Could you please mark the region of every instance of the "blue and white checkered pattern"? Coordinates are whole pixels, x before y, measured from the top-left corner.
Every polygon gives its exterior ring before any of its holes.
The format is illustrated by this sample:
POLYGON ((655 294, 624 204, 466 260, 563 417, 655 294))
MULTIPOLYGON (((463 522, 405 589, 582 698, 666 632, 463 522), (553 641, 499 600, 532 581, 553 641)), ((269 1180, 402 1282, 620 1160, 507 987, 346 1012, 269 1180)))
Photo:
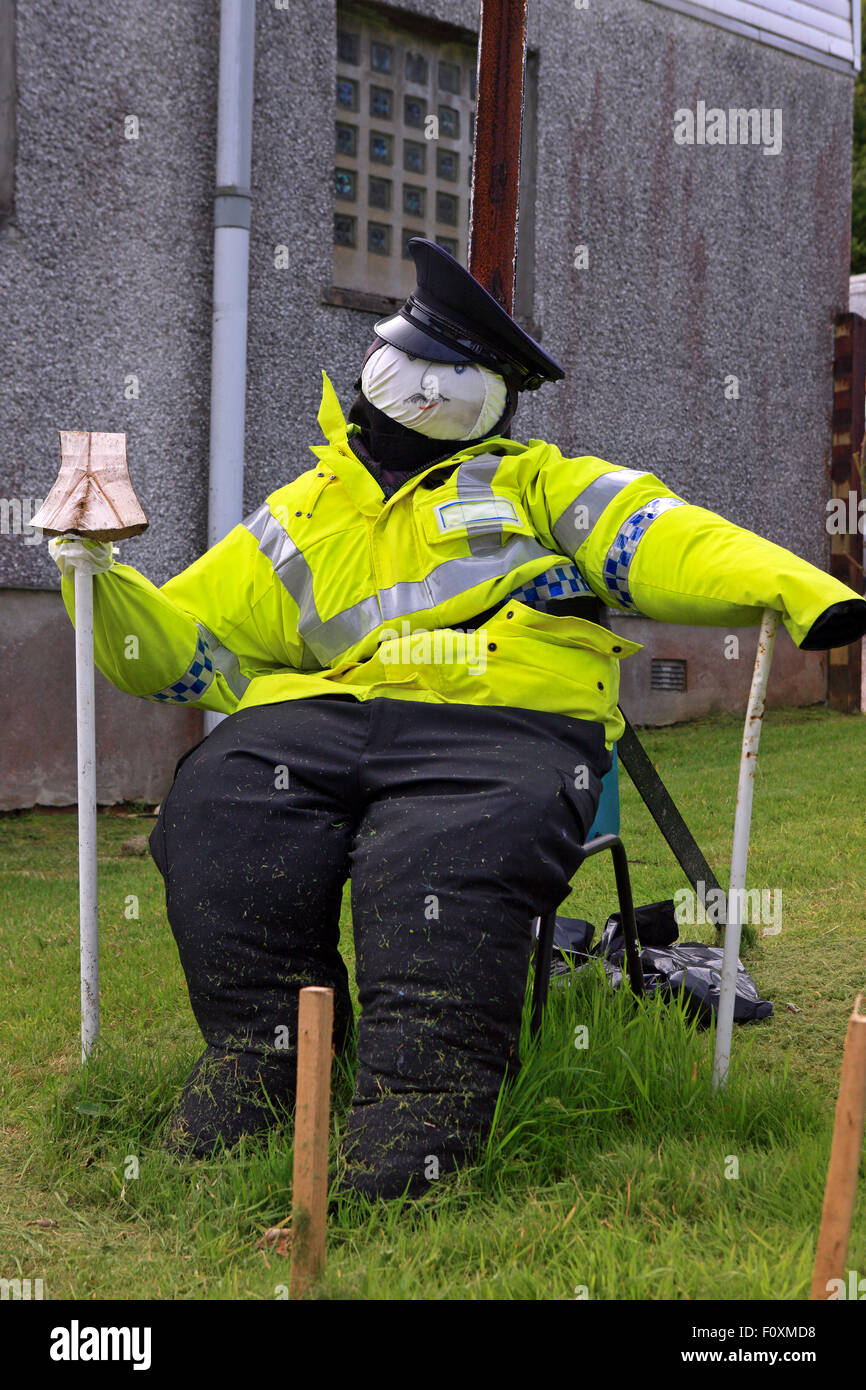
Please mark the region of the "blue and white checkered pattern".
POLYGON ((662 513, 674 507, 685 505, 681 499, 665 497, 651 500, 627 518, 622 525, 605 558, 603 569, 604 582, 611 596, 624 608, 636 610, 637 606, 632 598, 628 585, 628 572, 638 545, 650 524, 662 513))
POLYGON ((581 594, 588 594, 592 591, 574 564, 553 567, 546 571, 537 575, 528 583, 508 595, 508 599, 514 599, 529 605, 536 602, 562 598, 568 598, 581 594))
POLYGON ((209 643, 199 634, 195 655, 186 672, 172 685, 145 698, 160 702, 176 702, 183 703, 195 701, 207 690, 213 679, 214 669, 209 643))

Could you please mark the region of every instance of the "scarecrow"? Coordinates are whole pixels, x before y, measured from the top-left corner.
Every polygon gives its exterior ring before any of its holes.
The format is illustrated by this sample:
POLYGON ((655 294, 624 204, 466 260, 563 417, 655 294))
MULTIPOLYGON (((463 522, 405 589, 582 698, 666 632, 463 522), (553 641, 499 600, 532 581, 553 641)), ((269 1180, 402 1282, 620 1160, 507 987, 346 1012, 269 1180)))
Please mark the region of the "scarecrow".
POLYGON ((520 393, 563 378, 563 370, 453 257, 428 239, 413 238, 417 287, 397 313, 377 323, 347 418, 325 373, 319 421, 327 443, 311 448, 318 463, 281 488, 185 571, 158 588, 103 544, 61 539, 50 542, 72 619, 74 566, 93 571, 96 665, 120 689, 150 700, 197 705, 229 716, 181 759, 150 839, 193 1008, 206 1045, 187 1082, 169 1132, 173 1148, 200 1157, 271 1125, 294 1100, 298 989, 310 983, 334 988, 334 1047, 344 1049, 355 1025, 338 937, 342 890, 350 879, 359 1007, 355 1087, 345 1140, 345 1185, 368 1196, 416 1195, 471 1154, 489 1130, 503 1079, 515 1069, 534 918, 555 909, 567 894, 623 722, 618 706, 618 663, 640 647, 590 618, 556 612, 556 600, 577 598, 679 624, 757 625, 765 608, 776 609, 798 647, 823 650, 859 639, 866 629, 866 600, 790 552, 680 497, 633 458, 626 467, 591 456, 567 457, 553 443, 509 437, 520 393), (139 659, 125 659, 129 633, 139 637, 139 659))

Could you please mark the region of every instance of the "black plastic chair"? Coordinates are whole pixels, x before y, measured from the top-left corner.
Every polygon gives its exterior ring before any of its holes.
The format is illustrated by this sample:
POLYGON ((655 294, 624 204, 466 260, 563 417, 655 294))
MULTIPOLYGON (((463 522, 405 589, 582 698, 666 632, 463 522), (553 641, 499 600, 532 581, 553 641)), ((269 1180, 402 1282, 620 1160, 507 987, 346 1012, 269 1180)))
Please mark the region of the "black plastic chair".
MULTIPOLYGON (((606 834, 587 842, 581 849, 581 862, 598 853, 610 849, 613 858, 620 915, 625 938, 626 972, 633 993, 639 997, 644 993, 642 967, 626 851, 619 837, 613 834, 606 834)), ((533 1037, 538 1033, 549 989, 556 916, 555 910, 537 919, 538 927, 533 954, 534 978, 530 1032, 533 1037)))

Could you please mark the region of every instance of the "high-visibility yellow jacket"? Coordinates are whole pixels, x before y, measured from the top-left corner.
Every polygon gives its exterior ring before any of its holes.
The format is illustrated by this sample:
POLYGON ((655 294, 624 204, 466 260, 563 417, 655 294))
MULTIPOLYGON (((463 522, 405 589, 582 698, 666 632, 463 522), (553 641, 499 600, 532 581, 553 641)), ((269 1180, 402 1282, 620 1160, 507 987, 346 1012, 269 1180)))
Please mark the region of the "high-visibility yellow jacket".
MULTIPOLYGON (((548 615, 532 607, 532 599, 593 593, 610 607, 676 623, 731 626, 757 624, 765 607, 777 609, 797 645, 828 606, 859 597, 845 585, 781 547, 681 499, 654 475, 587 456, 568 458, 548 442, 487 438, 410 478, 389 499, 348 445, 358 426, 348 426, 326 373, 319 421, 328 444, 312 448, 319 465, 273 493, 256 511, 183 572, 158 589, 132 567, 119 563, 94 578, 95 655, 98 667, 118 688, 153 701, 192 703, 228 714, 245 707, 338 692, 414 700, 517 706, 603 722, 609 746, 625 727, 617 707, 620 660, 641 646, 582 618, 548 615), (454 629, 508 599, 476 634, 454 629)), ((63 579, 63 599, 74 621, 72 580, 63 579)))

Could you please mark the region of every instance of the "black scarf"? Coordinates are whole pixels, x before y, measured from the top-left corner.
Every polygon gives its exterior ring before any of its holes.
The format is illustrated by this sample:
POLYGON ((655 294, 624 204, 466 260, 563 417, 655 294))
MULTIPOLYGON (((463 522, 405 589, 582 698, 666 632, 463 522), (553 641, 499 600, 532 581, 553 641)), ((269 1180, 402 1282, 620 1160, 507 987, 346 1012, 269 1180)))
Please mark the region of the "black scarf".
POLYGON ((363 394, 359 393, 350 409, 347 420, 360 426, 360 436, 350 440, 350 446, 359 439, 367 456, 363 461, 370 461, 391 472, 410 473, 425 468, 440 458, 446 459, 466 446, 467 441, 429 438, 392 419, 370 403, 363 394))

